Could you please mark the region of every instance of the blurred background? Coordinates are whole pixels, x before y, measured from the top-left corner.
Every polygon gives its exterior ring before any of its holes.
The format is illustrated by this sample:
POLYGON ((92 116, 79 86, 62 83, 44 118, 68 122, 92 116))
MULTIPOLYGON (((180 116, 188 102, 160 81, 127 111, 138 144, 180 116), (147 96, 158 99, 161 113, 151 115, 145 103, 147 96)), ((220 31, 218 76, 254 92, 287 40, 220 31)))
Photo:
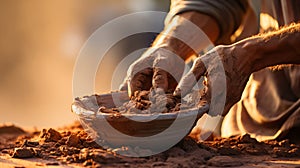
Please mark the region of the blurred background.
MULTIPOLYGON (((77 118, 70 112, 70 107, 73 100, 72 95, 72 81, 73 69, 76 59, 81 47, 91 34, 99 27, 112 19, 122 15, 134 12, 148 10, 163 11, 167 12, 169 7, 169 0, 108 0, 51 0, 46 1, 34 0, 23 1, 17 0, 2 0, 0 3, 0 19, 1 23, 0 30, 0 123, 11 123, 29 128, 35 126, 39 128, 46 127, 56 127, 66 125, 72 123, 77 118)), ((148 33, 129 37, 123 40, 110 50, 98 69, 96 80, 96 93, 110 92, 111 88, 111 78, 116 65, 129 53, 139 48, 143 48, 149 46, 157 34, 148 33)), ((159 26, 163 29, 163 22, 159 26)))

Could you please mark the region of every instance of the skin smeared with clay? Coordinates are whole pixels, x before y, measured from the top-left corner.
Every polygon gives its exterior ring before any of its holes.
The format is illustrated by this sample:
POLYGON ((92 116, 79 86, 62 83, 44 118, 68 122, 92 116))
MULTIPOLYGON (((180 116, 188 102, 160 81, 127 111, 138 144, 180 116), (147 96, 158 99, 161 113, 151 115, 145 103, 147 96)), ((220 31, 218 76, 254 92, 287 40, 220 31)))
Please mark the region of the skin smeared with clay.
POLYGON ((182 75, 184 68, 184 61, 179 57, 175 54, 169 50, 163 47, 156 48, 152 47, 154 48, 149 49, 146 53, 129 67, 129 69, 125 83, 121 86, 121 90, 128 90, 129 95, 132 96, 135 91, 148 90, 152 87, 159 88, 163 88, 163 90, 173 92, 177 85, 177 81, 179 81, 182 75), (176 67, 173 66, 176 65, 176 67))
MULTIPOLYGON (((222 77, 221 68, 224 69, 226 77, 226 101, 224 110, 222 114, 226 115, 230 108, 240 99, 245 86, 251 73, 257 71, 266 67, 283 64, 300 64, 300 54, 299 50, 300 42, 300 24, 293 24, 276 31, 251 37, 231 45, 223 46, 221 45, 216 47, 206 54, 196 59, 192 69, 183 77, 174 93, 175 96, 179 96, 187 94, 201 76, 208 76, 206 84, 208 94, 205 98, 209 102, 211 90, 211 85, 214 84, 214 89, 223 88, 218 86, 220 77, 222 77), (207 67, 203 66, 207 64, 207 67)), ((224 90, 216 90, 213 92, 218 92, 219 94, 223 94, 224 90)))
MULTIPOLYGON (((225 108, 219 114, 226 115, 230 108, 239 100, 250 75, 250 74, 266 67, 284 64, 300 64, 299 37, 299 23, 287 26, 275 31, 250 37, 230 45, 219 45, 206 54, 196 59, 192 68, 189 73, 182 78, 173 95, 178 97, 186 95, 200 78, 202 76, 206 76, 206 95, 204 99, 209 102, 211 97, 211 91, 213 85, 217 89, 213 92, 217 92, 221 95, 226 95, 225 108), (218 90, 219 78, 226 78, 226 90, 218 90), (219 73, 220 71, 225 72, 225 76, 219 73), (223 64, 220 67, 219 63, 223 64)), ((176 61, 172 61, 173 56, 164 57, 164 65, 160 67, 154 67, 153 60, 159 60, 159 54, 152 54, 146 53, 130 67, 138 67, 143 65, 145 60, 152 60, 148 62, 149 73, 134 71, 130 68, 128 71, 129 75, 122 86, 122 90, 128 90, 131 97, 136 90, 148 90, 152 87, 157 88, 162 88, 165 92, 172 90, 179 80, 173 75, 177 82, 171 82, 169 75, 163 71, 165 67, 170 67, 174 70, 182 73, 179 65, 176 61)), ((186 60, 192 55, 199 52, 199 48, 195 47, 190 48, 189 46, 201 46, 203 39, 191 38, 187 42, 192 45, 185 44, 180 40, 167 34, 171 34, 174 36, 182 34, 186 34, 184 24, 180 23, 180 19, 173 19, 171 23, 167 25, 162 33, 155 40, 151 48, 163 48, 173 53, 184 60, 186 60)), ((185 18, 193 23, 204 32, 212 43, 216 43, 221 35, 217 22, 209 16, 196 12, 192 11, 179 14, 178 16, 185 18)))
POLYGON ((136 61, 129 67, 126 79, 120 87, 120 90, 128 90, 129 96, 133 95, 135 91, 149 90, 151 86, 155 88, 161 88, 166 92, 172 91, 173 92, 176 87, 178 82, 182 76, 184 69, 184 61, 188 59, 192 55, 194 55, 199 52, 204 48, 211 44, 211 41, 215 41, 218 35, 217 23, 209 16, 201 14, 197 12, 186 12, 173 18, 170 24, 168 24, 155 40, 150 48, 136 61))

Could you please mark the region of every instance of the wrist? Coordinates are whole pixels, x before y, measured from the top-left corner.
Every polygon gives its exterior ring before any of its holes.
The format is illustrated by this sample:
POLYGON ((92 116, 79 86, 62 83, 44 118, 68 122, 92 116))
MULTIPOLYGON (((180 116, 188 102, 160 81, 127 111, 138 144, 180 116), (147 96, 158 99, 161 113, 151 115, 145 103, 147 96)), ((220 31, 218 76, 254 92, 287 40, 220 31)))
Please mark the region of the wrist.
MULTIPOLYGON (((240 74, 245 75, 249 75, 257 70, 257 63, 256 63, 260 58, 261 52, 255 44, 255 40, 246 39, 230 45, 228 45, 225 47, 227 51, 226 52, 228 55, 228 59, 233 61, 231 66, 236 66, 231 68, 233 68, 237 70, 240 74)), ((229 63, 230 65, 230 62, 226 62, 229 63)))
POLYGON ((197 25, 193 19, 177 15, 172 20, 159 35, 156 39, 153 44, 154 47, 157 47, 161 45, 167 45, 169 49, 178 55, 185 60, 191 56, 191 55, 199 53, 199 52, 213 44, 210 39, 206 34, 206 33, 203 29, 202 31, 202 26, 197 25))
POLYGON ((166 36, 162 34, 160 34, 157 38, 156 42, 153 43, 152 47, 161 48, 168 50, 172 52, 183 59, 184 60, 188 59, 190 56, 196 54, 196 52, 190 47, 186 44, 180 40, 176 38, 170 36, 166 36))
POLYGON ((235 48, 237 57, 242 57, 238 59, 240 59, 244 60, 245 63, 244 63, 249 73, 252 73, 261 69, 262 59, 264 54, 262 50, 262 48, 259 44, 259 38, 249 38, 244 40, 243 40, 233 44, 234 48, 235 48))
POLYGON ((300 52, 299 48, 300 42, 299 40, 300 36, 300 24, 293 24, 276 31, 258 35, 244 40, 240 42, 247 53, 246 54, 252 67, 251 71, 254 72, 264 68, 276 65, 287 64, 300 64, 300 52))

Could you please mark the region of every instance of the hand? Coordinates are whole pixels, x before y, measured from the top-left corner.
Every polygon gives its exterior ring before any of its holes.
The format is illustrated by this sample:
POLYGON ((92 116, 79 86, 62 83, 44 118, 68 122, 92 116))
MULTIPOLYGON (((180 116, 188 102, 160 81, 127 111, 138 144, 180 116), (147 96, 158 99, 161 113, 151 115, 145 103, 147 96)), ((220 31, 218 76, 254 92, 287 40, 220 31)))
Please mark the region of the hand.
POLYGON ((243 91, 246 84, 251 73, 250 57, 247 56, 252 54, 245 50, 239 45, 231 45, 229 46, 218 46, 213 49, 209 52, 202 56, 196 59, 193 66, 189 72, 183 77, 174 93, 175 96, 183 96, 187 94, 193 87, 200 78, 202 76, 206 76, 206 81, 204 82, 206 95, 202 98, 210 102, 210 114, 216 115, 220 114, 225 115, 234 104, 240 100, 243 91))
POLYGON ((142 90, 149 90, 151 87, 156 88, 160 88, 167 92, 173 92, 175 89, 183 73, 185 64, 183 60, 178 56, 172 52, 173 51, 166 46, 159 47, 152 47, 147 50, 141 57, 130 66, 127 72, 127 76, 125 79, 124 83, 120 86, 120 90, 128 90, 129 97, 133 95, 135 91, 142 90))
POLYGON ((153 46, 147 52, 142 55, 142 57, 131 65, 128 71, 126 79, 119 89, 124 90, 128 90, 129 95, 132 96, 135 90, 148 90, 152 87, 156 89, 161 87, 164 92, 173 92, 177 85, 177 81, 179 81, 184 71, 184 60, 187 60, 190 56, 194 55, 211 44, 210 40, 213 41, 217 40, 219 33, 218 25, 215 20, 210 16, 193 11, 189 11, 175 16, 172 19, 164 29, 157 37, 153 43, 153 46))

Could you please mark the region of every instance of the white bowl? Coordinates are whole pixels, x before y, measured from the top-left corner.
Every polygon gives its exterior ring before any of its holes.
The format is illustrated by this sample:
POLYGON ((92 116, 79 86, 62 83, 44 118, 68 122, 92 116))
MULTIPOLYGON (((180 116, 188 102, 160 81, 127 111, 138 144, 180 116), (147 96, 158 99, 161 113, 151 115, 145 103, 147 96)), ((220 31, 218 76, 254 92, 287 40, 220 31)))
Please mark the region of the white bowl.
POLYGON ((150 148, 153 150, 160 150, 168 146, 170 147, 174 145, 188 134, 196 122, 209 108, 208 104, 204 104, 203 106, 196 108, 182 110, 178 112, 167 113, 143 114, 113 114, 98 112, 98 107, 103 106, 110 108, 115 107, 115 104, 121 104, 129 100, 126 92, 118 92, 114 93, 98 95, 86 96, 80 98, 76 98, 72 105, 72 110, 79 118, 81 122, 88 132, 93 133, 98 143, 103 146, 104 145, 111 147, 132 146, 138 146, 141 148, 150 148))

